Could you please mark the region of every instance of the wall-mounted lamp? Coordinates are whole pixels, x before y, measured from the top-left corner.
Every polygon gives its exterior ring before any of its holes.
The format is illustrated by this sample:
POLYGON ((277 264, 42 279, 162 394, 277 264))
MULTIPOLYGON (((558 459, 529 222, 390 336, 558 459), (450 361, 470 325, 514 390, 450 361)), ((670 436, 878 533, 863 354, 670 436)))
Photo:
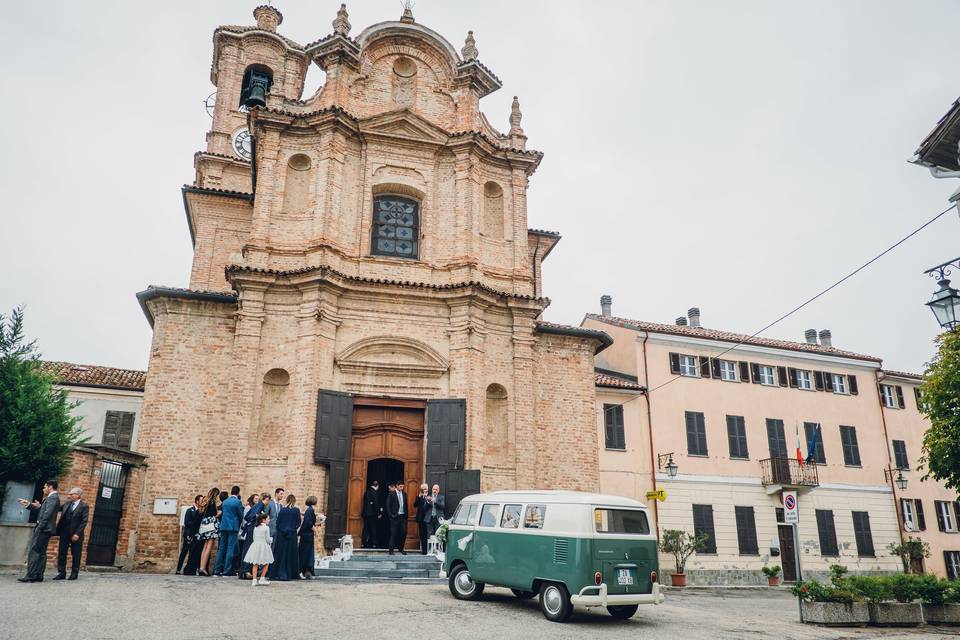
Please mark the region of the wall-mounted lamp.
POLYGON ((896 477, 893 477, 893 469, 885 469, 884 471, 885 479, 888 483, 892 477, 898 489, 905 491, 908 485, 908 480, 902 474, 903 468, 896 468, 896 477))
POLYGON ((672 479, 676 477, 678 472, 678 466, 673 459, 673 452, 662 454, 658 454, 658 470, 666 469, 668 477, 672 479), (664 459, 667 462, 664 464, 664 459))

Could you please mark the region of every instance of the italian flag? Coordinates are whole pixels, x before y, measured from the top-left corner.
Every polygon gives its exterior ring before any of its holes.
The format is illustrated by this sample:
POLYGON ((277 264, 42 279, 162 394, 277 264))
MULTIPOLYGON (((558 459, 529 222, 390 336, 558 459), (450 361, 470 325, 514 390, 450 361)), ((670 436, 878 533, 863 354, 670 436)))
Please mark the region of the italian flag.
POLYGON ((799 464, 803 465, 804 461, 804 457, 802 453, 800 439, 799 434, 798 423, 795 423, 796 447, 796 457, 799 464))

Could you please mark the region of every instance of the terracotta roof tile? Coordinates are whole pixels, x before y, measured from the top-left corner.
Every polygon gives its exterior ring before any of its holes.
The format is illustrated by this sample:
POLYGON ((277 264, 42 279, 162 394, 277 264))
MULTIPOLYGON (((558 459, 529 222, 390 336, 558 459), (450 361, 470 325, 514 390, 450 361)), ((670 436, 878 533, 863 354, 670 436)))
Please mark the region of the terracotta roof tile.
POLYGON ((640 391, 644 390, 644 387, 635 382, 606 373, 595 372, 595 386, 604 387, 626 389, 640 391))
POLYGON ((881 358, 814 344, 795 342, 777 339, 758 337, 707 328, 655 323, 614 317, 606 317, 596 314, 587 314, 586 318, 634 330, 714 340, 731 343, 740 343, 750 345, 840 357, 881 362, 881 358))
POLYGON ((535 330, 542 333, 564 335, 575 337, 593 339, 600 342, 594 353, 598 353, 613 344, 613 339, 605 332, 599 330, 538 320, 535 324, 535 330))
POLYGON ((124 369, 92 365, 84 365, 55 361, 41 361, 41 371, 53 376, 58 384, 65 385, 104 387, 143 391, 146 375, 146 371, 124 369))
POLYGON ((880 372, 887 375, 905 378, 915 379, 919 381, 923 379, 923 375, 921 374, 891 370, 884 369, 880 372))

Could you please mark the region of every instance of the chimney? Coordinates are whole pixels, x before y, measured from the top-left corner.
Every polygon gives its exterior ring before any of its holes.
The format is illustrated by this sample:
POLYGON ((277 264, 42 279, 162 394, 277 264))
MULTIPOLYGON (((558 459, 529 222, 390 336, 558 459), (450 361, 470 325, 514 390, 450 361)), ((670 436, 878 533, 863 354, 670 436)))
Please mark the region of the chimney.
POLYGON ((806 343, 816 345, 817 343, 817 330, 813 329, 807 329, 805 332, 805 337, 806 343))
POLYGON ((693 307, 688 310, 689 326, 694 327, 700 327, 700 309, 696 307, 693 307))
POLYGON ((612 314, 611 310, 612 306, 612 296, 605 294, 600 297, 601 313, 602 317, 610 317, 612 314))
POLYGON ((688 325, 687 318, 683 316, 681 316, 676 318, 675 323, 678 326, 686 326, 688 325))
POLYGON ((830 329, 824 329, 819 332, 820 344, 825 347, 832 347, 832 335, 830 329))

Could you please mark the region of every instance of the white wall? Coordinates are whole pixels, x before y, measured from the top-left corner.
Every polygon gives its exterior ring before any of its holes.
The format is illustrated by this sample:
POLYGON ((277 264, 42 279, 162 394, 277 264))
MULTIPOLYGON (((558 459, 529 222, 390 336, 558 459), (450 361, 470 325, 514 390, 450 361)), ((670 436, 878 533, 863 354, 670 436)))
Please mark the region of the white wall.
POLYGON ((73 415, 80 416, 85 439, 88 444, 101 443, 103 434, 106 412, 111 410, 118 411, 135 412, 136 416, 131 445, 132 450, 137 451, 137 443, 143 399, 143 391, 134 391, 72 386, 62 386, 68 391, 70 400, 79 402, 78 406, 72 410, 73 415))

